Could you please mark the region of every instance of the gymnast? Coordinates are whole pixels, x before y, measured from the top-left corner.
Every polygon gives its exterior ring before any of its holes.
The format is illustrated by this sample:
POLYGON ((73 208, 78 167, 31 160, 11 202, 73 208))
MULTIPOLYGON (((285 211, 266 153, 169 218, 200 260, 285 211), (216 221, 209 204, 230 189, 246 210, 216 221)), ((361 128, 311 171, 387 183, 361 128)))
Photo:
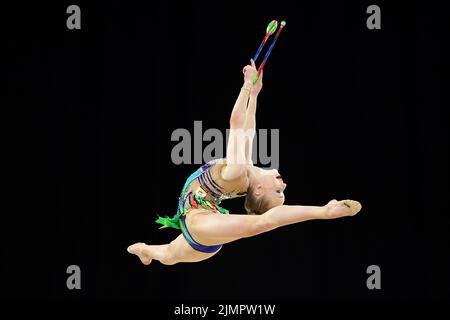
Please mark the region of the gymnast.
POLYGON ((251 158, 253 137, 255 133, 257 98, 262 86, 262 71, 255 82, 258 72, 252 59, 251 64, 243 67, 244 81, 230 117, 230 134, 227 145, 226 158, 213 160, 201 167, 188 178, 180 195, 177 213, 172 218, 159 216, 156 221, 163 228, 171 227, 181 230, 181 234, 170 243, 159 245, 148 245, 144 243, 137 243, 128 247, 127 251, 139 257, 143 265, 149 265, 154 259, 165 265, 172 265, 182 262, 198 262, 209 258, 218 253, 223 244, 250 237, 288 225, 314 219, 331 219, 354 215, 361 210, 361 203, 351 200, 332 200, 323 206, 284 205, 286 184, 276 169, 266 170, 254 166, 251 158), (231 214, 225 209, 219 206, 222 200, 235 198, 245 196, 245 214, 231 214))

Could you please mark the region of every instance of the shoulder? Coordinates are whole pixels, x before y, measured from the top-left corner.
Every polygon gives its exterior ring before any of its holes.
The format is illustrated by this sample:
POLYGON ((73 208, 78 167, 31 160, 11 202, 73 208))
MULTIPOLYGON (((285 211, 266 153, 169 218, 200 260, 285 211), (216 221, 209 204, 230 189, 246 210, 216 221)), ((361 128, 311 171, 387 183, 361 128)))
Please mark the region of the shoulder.
POLYGON ((217 166, 217 172, 222 179, 226 181, 234 181, 239 179, 246 178, 248 174, 247 174, 249 166, 248 164, 231 164, 231 165, 227 163, 226 159, 222 159, 224 160, 217 166))

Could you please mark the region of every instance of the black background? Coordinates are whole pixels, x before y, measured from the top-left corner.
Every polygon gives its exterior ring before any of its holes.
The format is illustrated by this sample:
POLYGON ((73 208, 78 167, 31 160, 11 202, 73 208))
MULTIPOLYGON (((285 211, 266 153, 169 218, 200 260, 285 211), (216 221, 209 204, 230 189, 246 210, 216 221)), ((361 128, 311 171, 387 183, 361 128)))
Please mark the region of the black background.
MULTIPOLYGON (((1 224, 1 245, 0 295, 4 298, 29 298, 222 299, 369 299, 450 298, 448 243, 449 146, 443 71, 448 24, 443 8, 423 2, 384 3, 331 1, 258 3, 137 1, 63 2, 57 4, 35 3, 3 7, 2 50, 7 55, 2 68, 7 90, 2 99, 3 146, 5 198, 1 224), (156 213, 173 215, 184 179, 199 165, 173 165, 171 133, 179 127, 193 132, 194 119, 203 121, 203 128, 226 129, 230 113, 242 83, 242 68, 257 50, 268 22, 274 19, 288 21, 265 67, 264 87, 258 102, 257 127, 280 129, 280 171, 288 183, 286 204, 323 205, 332 198, 360 200, 364 210, 353 218, 329 221, 313 221, 281 228, 272 232, 225 245, 219 254, 201 263, 165 266, 156 261, 147 268, 125 251, 128 245, 138 241, 154 244, 167 243, 179 234, 176 230, 157 230, 156 213), (71 291, 66 288, 66 266, 78 264, 82 272, 82 289, 71 291), (72 3, 81 6, 81 30, 66 29, 66 7, 72 3), (366 268, 373 263, 381 268, 381 290, 366 289, 366 268), (366 9, 371 3, 380 5, 382 30, 368 30, 366 9)), ((242 199, 223 204, 234 213, 243 213, 242 199)))

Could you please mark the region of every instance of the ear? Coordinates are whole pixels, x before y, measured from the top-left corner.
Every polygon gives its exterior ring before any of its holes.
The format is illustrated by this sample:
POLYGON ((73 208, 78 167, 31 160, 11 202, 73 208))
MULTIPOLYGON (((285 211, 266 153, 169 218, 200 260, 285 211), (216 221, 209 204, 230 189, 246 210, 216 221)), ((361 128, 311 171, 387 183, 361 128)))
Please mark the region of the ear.
POLYGON ((254 195, 258 197, 262 196, 263 194, 263 188, 261 184, 258 184, 254 189, 254 195))

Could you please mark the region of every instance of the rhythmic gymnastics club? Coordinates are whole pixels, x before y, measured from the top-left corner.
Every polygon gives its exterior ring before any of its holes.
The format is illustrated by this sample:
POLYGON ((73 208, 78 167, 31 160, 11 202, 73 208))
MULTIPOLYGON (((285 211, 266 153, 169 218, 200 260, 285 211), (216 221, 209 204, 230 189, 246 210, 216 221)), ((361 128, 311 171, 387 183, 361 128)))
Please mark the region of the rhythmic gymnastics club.
POLYGON ((258 74, 254 76, 253 83, 254 85, 258 79, 269 56, 278 38, 281 31, 284 27, 286 24, 285 20, 280 23, 280 27, 278 30, 277 34, 276 34, 274 39, 265 56, 265 57, 258 70, 258 74))
POLYGON ((253 61, 257 62, 256 61, 262 49, 270 35, 272 35, 276 30, 278 26, 278 22, 276 20, 272 20, 268 25, 266 29, 266 34, 255 55, 253 58, 253 61))

